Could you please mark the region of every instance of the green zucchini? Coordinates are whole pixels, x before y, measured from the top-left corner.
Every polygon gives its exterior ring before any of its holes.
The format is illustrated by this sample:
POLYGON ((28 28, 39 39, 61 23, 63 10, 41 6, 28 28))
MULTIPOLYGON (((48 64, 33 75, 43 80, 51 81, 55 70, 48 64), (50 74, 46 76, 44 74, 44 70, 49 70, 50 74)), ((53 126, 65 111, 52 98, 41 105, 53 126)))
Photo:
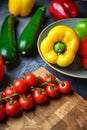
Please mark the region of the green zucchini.
POLYGON ((16 41, 15 38, 14 34, 15 36, 14 31, 14 26, 16 19, 17 18, 13 15, 9 15, 7 16, 6 16, 3 22, 1 27, 0 38, 0 53, 3 57, 4 60, 6 64, 14 63, 16 61, 17 57, 16 44, 15 45, 16 41))
POLYGON ((18 40, 17 44, 18 48, 21 53, 21 54, 25 55, 31 53, 35 46, 35 44, 38 34, 43 23, 44 18, 45 14, 45 12, 46 8, 44 7, 39 7, 36 11, 35 13, 31 18, 21 34, 18 40))

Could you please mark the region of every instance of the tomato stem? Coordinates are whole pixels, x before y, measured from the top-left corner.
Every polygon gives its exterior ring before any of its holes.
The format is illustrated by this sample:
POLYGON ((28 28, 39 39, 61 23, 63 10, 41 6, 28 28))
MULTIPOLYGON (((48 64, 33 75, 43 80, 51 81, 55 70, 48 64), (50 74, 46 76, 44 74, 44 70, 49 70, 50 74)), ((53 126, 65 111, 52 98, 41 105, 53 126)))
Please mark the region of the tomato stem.
POLYGON ((62 80, 58 79, 56 79, 56 81, 57 83, 62 82, 64 82, 62 80))
POLYGON ((59 79, 56 79, 56 82, 59 83, 59 82, 63 84, 61 85, 64 86, 65 85, 63 81, 59 79))
POLYGON ((48 84, 50 82, 46 82, 39 84, 39 86, 43 86, 48 84))
POLYGON ((55 90, 55 88, 52 84, 51 89, 54 90, 55 90))
POLYGON ((1 101, 5 100, 10 99, 15 96, 16 96, 20 95, 17 93, 16 93, 12 94, 12 95, 1 98, 0 97, 0 101, 1 101))

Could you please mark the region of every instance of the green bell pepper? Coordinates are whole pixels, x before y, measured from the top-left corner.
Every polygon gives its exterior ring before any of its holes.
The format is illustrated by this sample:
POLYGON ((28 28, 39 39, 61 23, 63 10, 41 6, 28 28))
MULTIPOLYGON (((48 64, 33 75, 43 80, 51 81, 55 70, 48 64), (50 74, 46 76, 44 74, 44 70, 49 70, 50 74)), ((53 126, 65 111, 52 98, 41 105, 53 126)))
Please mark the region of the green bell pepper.
POLYGON ((75 27, 74 29, 76 32, 80 40, 82 40, 86 35, 87 37, 87 18, 84 18, 84 20, 78 22, 75 27))

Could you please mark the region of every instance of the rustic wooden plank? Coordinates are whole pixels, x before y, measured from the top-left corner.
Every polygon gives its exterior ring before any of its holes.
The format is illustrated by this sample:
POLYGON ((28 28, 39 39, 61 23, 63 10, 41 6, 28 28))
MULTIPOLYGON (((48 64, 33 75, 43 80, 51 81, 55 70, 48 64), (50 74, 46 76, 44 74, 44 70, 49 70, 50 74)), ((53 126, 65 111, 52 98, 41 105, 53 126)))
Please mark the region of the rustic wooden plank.
MULTIPOLYGON (((74 92, 72 94, 68 95, 61 95, 63 96, 56 98, 58 99, 49 99, 48 103, 44 105, 37 105, 35 109, 27 112, 26 111, 22 113, 19 117, 14 118, 10 118, 10 116, 7 121, 2 123, 0 123, 0 130, 87 130, 87 101, 82 98, 81 96, 74 92)), ((49 71, 42 67, 41 67, 33 73, 35 73, 37 75, 43 76, 47 73, 51 73, 49 71)))

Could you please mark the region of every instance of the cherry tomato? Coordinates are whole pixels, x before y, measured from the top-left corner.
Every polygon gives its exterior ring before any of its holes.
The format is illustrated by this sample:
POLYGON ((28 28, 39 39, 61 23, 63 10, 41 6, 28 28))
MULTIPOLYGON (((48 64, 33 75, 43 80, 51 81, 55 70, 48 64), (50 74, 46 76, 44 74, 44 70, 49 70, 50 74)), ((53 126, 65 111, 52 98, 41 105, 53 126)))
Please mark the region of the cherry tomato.
POLYGON ((25 110, 31 110, 29 109, 33 108, 34 104, 34 101, 32 97, 33 96, 27 95, 28 96, 24 95, 22 96, 20 96, 19 101, 19 103, 22 109, 25 110))
POLYGON ((44 104, 47 100, 48 97, 46 91, 42 88, 37 88, 39 89, 35 89, 33 92, 33 97, 36 103, 40 104, 44 104))
POLYGON ((55 83, 56 81, 56 77, 52 74, 46 74, 46 76, 44 78, 45 82, 51 82, 55 83))
POLYGON ((28 89, 28 85, 26 81, 27 80, 22 79, 18 79, 14 81, 13 86, 14 91, 20 94, 22 94, 26 93, 28 89))
POLYGON ((66 81, 59 82, 58 87, 59 91, 63 94, 69 94, 70 93, 72 89, 71 84, 69 81, 65 80, 66 81))
POLYGON ((46 87, 47 84, 44 78, 45 77, 40 77, 39 75, 38 80, 38 86, 44 88, 42 87, 46 87))
POLYGON ((4 90, 5 96, 9 96, 15 93, 16 92, 12 89, 14 88, 8 87, 4 90))
POLYGON ((0 121, 3 121, 5 119, 6 115, 5 107, 2 105, 0 105, 0 121))
POLYGON ((20 106, 18 101, 14 100, 13 101, 9 101, 7 102, 5 107, 6 111, 6 114, 9 116, 14 117, 18 115, 20 111, 20 106))
POLYGON ((57 85, 53 83, 49 83, 46 87, 46 91, 49 97, 54 98, 56 98, 59 94, 59 90, 57 85))
POLYGON ((0 80, 1 82, 4 76, 4 62, 2 56, 0 54, 0 80))
POLYGON ((38 84, 42 84, 42 83, 46 82, 44 78, 40 76, 38 76, 38 84))
MULTIPOLYGON (((0 93, 0 98, 1 98, 5 97, 4 92, 2 93, 0 93)), ((4 99, 3 101, 0 101, 0 105, 4 105, 5 103, 4 99)))
MULTIPOLYGON (((13 88, 11 87, 7 87, 4 91, 5 96, 10 96, 14 94, 15 94, 15 92, 13 88)), ((16 96, 11 97, 14 99, 18 99, 19 96, 18 95, 16 96)))
POLYGON ((38 84, 38 80, 37 76, 33 73, 29 73, 25 75, 25 80, 26 80, 28 84, 28 88, 31 88, 31 86, 37 86, 38 84))

